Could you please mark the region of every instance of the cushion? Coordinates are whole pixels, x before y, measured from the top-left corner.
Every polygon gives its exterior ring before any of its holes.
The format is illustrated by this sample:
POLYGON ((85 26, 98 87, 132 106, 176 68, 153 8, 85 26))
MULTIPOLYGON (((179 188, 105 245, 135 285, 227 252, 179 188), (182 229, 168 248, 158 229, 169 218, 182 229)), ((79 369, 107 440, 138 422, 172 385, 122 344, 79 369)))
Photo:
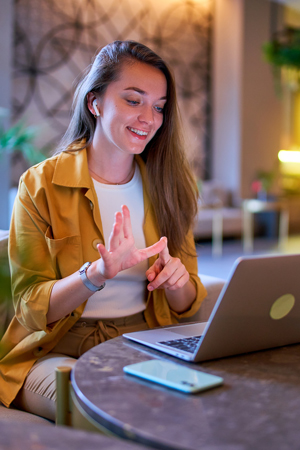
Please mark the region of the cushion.
POLYGON ((200 198, 201 202, 200 201, 200 206, 211 207, 216 207, 229 206, 230 200, 230 192, 214 180, 210 180, 208 181, 204 181, 201 186, 200 198))
POLYGON ((7 408, 0 403, 0 421, 9 421, 10 423, 13 421, 17 423, 29 423, 49 425, 55 425, 50 421, 42 417, 23 411, 16 409, 12 407, 11 408, 7 408))

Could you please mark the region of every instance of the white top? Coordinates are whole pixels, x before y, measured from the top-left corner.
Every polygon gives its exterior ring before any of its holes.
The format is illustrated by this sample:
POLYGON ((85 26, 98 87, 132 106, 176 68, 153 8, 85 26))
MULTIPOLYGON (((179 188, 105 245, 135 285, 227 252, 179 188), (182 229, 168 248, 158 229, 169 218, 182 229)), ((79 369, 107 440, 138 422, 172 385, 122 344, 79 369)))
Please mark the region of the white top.
MULTIPOLYGON (((145 273, 148 268, 148 261, 146 260, 131 268, 120 272, 114 279, 106 281, 106 285, 104 289, 91 295, 87 303, 82 317, 91 318, 114 318, 128 316, 145 310, 146 284, 146 277, 145 273)), ((109 249, 109 239, 114 221, 115 212, 121 211, 121 205, 127 205, 129 209, 131 217, 132 230, 135 241, 136 248, 145 248, 145 239, 143 231, 144 219, 144 212, 143 189, 142 179, 138 165, 136 165, 134 176, 127 184, 121 185, 109 185, 100 183, 93 179, 94 184, 98 199, 103 229, 106 249, 109 249)))

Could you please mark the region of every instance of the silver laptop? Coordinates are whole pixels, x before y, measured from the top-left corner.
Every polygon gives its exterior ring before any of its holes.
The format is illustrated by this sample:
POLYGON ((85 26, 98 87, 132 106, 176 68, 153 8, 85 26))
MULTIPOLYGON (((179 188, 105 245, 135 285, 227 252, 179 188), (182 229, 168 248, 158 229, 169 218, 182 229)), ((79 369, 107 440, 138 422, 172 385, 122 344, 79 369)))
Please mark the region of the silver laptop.
POLYGON ((122 334, 124 337, 131 340, 182 359, 195 362, 208 360, 287 345, 300 342, 300 254, 293 255, 253 256, 239 258, 235 263, 228 281, 223 288, 208 321, 204 323, 192 323, 152 329, 145 331, 122 334))

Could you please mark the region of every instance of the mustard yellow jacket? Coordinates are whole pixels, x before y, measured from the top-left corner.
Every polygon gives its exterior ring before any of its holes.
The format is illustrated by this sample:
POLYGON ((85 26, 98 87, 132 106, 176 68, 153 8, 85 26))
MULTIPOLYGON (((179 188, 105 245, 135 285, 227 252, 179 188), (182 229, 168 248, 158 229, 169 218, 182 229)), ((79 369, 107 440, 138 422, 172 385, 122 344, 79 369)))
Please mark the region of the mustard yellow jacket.
MULTIPOLYGON (((88 169, 86 150, 61 153, 29 169, 21 178, 12 218, 9 242, 9 253, 12 281, 12 290, 15 314, 1 342, 0 351, 0 399, 4 405, 9 406, 22 386, 28 372, 36 360, 49 352, 80 317, 84 309, 86 301, 67 316, 48 326, 46 320, 51 291, 56 281, 77 271, 84 262, 98 259, 97 243, 104 242, 100 212, 96 194, 88 169)), ((147 295, 145 317, 150 327, 175 323, 179 317, 188 317, 196 312, 205 296, 206 292, 197 275, 197 258, 183 258, 183 262, 197 291, 196 299, 188 311, 180 315, 170 309, 163 290, 156 290, 147 295)), ((144 232, 147 247, 153 244, 159 239, 154 213, 147 191, 147 181, 145 165, 141 158, 137 157, 143 180, 145 217, 144 224, 144 232)), ((149 265, 153 264, 155 257, 149 259, 149 265)), ((193 241, 192 232, 188 240, 193 241)))

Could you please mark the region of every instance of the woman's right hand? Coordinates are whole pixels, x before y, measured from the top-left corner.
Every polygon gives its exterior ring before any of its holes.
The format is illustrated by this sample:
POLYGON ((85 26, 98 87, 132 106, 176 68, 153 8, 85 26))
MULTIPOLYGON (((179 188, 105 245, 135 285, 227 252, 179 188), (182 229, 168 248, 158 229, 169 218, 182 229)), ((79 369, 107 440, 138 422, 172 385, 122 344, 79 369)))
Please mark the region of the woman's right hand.
POLYGON ((102 243, 97 246, 101 258, 92 264, 88 270, 87 276, 93 284, 100 286, 105 280, 113 278, 121 271, 129 268, 152 256, 160 253, 166 246, 166 240, 162 239, 151 246, 144 249, 137 249, 135 245, 134 237, 133 237, 129 210, 127 206, 123 205, 122 208, 122 213, 118 211, 115 215, 115 220, 109 240, 109 249, 108 251, 102 243))
MULTIPOLYGON (((136 248, 132 232, 129 209, 125 206, 122 206, 122 213, 117 212, 115 216, 115 220, 109 242, 109 251, 101 244, 98 245, 98 250, 101 256, 101 258, 91 264, 87 270, 87 275, 90 281, 96 286, 100 286, 107 280, 115 277, 118 272, 129 268, 150 257, 160 253, 166 246, 166 239, 162 239, 151 246, 140 250, 136 248)), ((50 324, 66 316, 84 302, 92 293, 82 282, 77 270, 76 272, 65 278, 58 280, 53 286, 50 298, 49 307, 47 315, 47 323, 50 324)))

